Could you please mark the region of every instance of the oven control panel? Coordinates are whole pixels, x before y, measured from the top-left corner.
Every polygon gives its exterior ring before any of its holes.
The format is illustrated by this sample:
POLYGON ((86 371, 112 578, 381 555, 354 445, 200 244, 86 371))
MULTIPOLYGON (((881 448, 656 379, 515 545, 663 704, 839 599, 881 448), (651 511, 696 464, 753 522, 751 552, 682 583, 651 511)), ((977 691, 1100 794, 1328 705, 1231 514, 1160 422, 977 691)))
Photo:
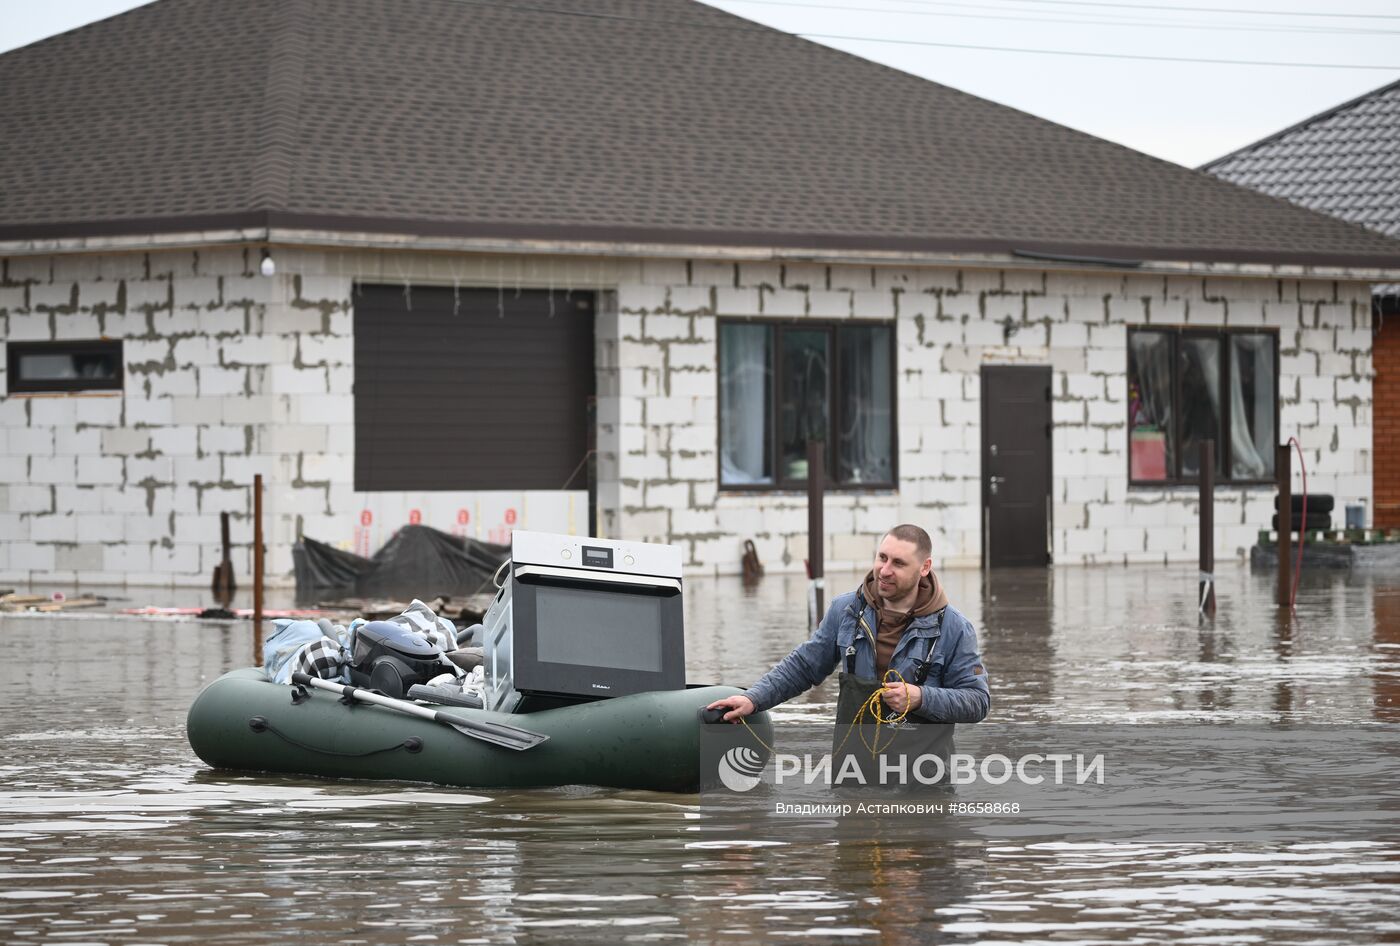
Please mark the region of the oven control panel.
POLYGON ((676 578, 682 578, 682 555, 678 546, 635 542, 517 530, 512 535, 512 561, 517 565, 541 565, 565 568, 600 570, 629 574, 676 578))

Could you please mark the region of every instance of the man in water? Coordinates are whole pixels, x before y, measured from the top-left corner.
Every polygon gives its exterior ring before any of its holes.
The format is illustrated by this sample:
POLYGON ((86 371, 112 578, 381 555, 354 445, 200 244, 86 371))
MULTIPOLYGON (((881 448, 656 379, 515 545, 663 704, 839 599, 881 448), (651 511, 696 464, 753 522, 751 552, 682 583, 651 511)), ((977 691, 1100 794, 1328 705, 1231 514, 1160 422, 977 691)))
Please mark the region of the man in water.
POLYGON ((715 701, 708 708, 726 708, 724 720, 737 723, 742 717, 778 705, 821 683, 838 666, 842 667, 836 724, 854 724, 871 695, 879 691, 886 717, 904 715, 909 721, 933 723, 980 722, 991 705, 987 677, 972 624, 951 605, 932 567, 930 537, 924 529, 907 524, 894 527, 881 538, 872 570, 857 589, 834 599, 816 632, 742 694, 715 701))

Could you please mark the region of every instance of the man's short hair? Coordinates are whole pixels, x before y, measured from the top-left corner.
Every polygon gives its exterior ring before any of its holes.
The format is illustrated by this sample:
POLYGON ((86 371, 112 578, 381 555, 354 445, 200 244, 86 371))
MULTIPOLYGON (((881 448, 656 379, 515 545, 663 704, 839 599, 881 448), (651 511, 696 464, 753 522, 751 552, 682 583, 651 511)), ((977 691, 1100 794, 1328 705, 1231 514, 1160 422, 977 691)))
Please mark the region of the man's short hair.
POLYGON ((931 539, 927 531, 917 525, 909 524, 900 524, 890 529, 886 534, 904 542, 909 542, 916 546, 918 560, 921 562, 931 557, 932 545, 931 539))

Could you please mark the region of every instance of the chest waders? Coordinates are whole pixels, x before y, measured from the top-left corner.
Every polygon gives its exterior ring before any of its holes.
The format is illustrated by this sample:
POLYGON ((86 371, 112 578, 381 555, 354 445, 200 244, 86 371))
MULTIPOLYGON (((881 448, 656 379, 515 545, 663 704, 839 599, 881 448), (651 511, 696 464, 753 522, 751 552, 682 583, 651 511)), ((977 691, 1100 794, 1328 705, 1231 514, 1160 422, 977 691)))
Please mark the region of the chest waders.
MULTIPOLYGON (((832 778, 837 787, 880 786, 918 788, 923 781, 916 776, 922 775, 930 778, 945 770, 952 748, 953 724, 933 723, 910 712, 900 722, 880 724, 872 717, 868 706, 885 684, 880 680, 859 676, 855 671, 855 648, 853 642, 845 649, 843 669, 840 673, 836 721, 833 737, 832 778), (938 756, 945 768, 941 770, 931 762, 916 763, 917 758, 931 754, 938 756)), ((922 688, 932 667, 932 654, 941 636, 941 616, 939 625, 930 637, 923 658, 915 663, 915 675, 902 681, 922 688)), ((858 599, 861 610, 857 620, 870 642, 873 655, 876 651, 876 638, 864 617, 864 600, 858 599)), ((881 704, 881 715, 887 717, 894 712, 881 704)))

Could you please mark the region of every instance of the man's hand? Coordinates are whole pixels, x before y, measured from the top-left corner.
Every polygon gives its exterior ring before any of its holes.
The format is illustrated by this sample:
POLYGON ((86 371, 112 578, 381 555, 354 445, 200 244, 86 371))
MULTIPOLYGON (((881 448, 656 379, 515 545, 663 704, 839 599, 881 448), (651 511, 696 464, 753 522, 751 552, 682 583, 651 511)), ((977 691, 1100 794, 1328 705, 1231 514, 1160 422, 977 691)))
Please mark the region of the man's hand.
POLYGON ((911 712, 918 708, 922 702, 922 691, 920 687, 906 683, 895 683, 887 686, 881 695, 884 703, 897 714, 903 714, 911 712))
POLYGON ((755 705, 748 697, 741 695, 735 695, 718 700, 708 705, 705 709, 712 709, 723 708, 729 711, 724 715, 723 722, 738 723, 741 718, 753 714, 756 709, 755 705))

